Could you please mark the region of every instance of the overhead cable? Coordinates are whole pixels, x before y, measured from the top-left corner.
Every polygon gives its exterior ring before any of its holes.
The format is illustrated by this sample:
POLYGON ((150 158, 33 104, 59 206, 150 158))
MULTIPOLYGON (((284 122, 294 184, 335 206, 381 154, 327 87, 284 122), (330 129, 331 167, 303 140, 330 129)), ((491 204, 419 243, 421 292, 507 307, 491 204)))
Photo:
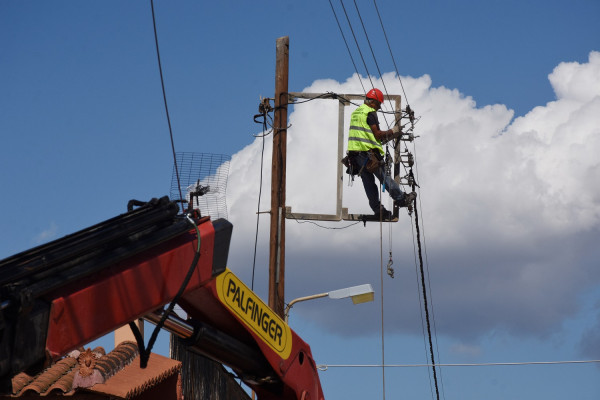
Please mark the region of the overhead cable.
MULTIPOLYGON (((361 50, 357 39, 353 29, 347 12, 342 0, 340 0, 340 3, 343 9, 350 29, 356 45, 358 51, 362 61, 368 77, 372 87, 374 87, 374 85, 370 74, 361 50)), ((364 86, 363 89, 364 91, 364 86)), ((365 93, 366 95, 366 90, 365 93)))
MULTIPOLYGON (((389 97, 389 93, 385 84, 382 73, 373 50, 367 31, 365 26, 359 9, 356 0, 354 0, 354 4, 360 21, 370 50, 377 70, 385 92, 389 97)), ((386 124, 389 127, 386 117, 384 112, 383 116, 386 124)), ((393 107, 389 99, 391 110, 393 107)))
MULTIPOLYGON (((596 364, 600 363, 600 360, 571 360, 567 361, 550 361, 514 362, 502 362, 480 363, 443 363, 435 364, 435 366, 448 367, 477 367, 500 366, 512 366, 545 365, 557 365, 580 364, 596 364)), ((381 368, 382 364, 321 364, 316 367, 323 372, 331 368, 381 368)), ((405 368, 424 367, 426 368, 434 366, 434 364, 386 364, 385 367, 390 368, 405 368)))
POLYGON ((377 0, 374 0, 374 4, 384 35, 390 54, 395 68, 396 73, 400 83, 404 96, 405 101, 409 106, 409 102, 401 80, 397 65, 391 49, 391 48, 382 20, 376 1, 377 0))
POLYGON ((366 90, 364 86, 359 72, 347 42, 339 21, 337 15, 333 6, 331 0, 329 0, 329 3, 337 23, 338 27, 343 39, 355 70, 360 83, 363 89, 363 92, 366 93, 366 90))
POLYGON ((168 107, 167 100, 160 55, 156 24, 155 14, 153 0, 151 0, 152 21, 153 23, 155 43, 157 57, 159 70, 162 89, 163 99, 166 115, 170 137, 172 151, 177 181, 179 190, 180 200, 183 205, 183 195, 182 195, 180 179, 177 162, 173 134, 168 107))
MULTIPOLYGON (((420 235, 418 216, 418 211, 416 198, 414 202, 415 226, 417 236, 418 254, 420 267, 423 301, 425 313, 427 330, 429 342, 429 346, 434 382, 436 397, 439 400, 439 391, 435 361, 432 338, 432 335, 427 296, 427 289, 425 281, 420 235)), ((416 187, 413 178, 413 184, 412 188, 415 192, 416 187)), ((412 178, 412 168, 410 172, 412 178)))

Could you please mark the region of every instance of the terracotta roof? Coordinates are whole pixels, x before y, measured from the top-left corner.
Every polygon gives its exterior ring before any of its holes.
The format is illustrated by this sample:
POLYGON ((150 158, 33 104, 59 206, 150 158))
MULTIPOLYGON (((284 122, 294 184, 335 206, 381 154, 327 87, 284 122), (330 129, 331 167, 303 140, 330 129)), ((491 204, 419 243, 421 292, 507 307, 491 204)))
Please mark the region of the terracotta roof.
POLYGON ((12 379, 13 389, 13 394, 24 394, 30 392, 51 394, 50 393, 58 391, 64 393, 70 391, 77 363, 77 359, 72 357, 66 357, 45 370, 34 378, 22 372, 12 379))
POLYGON ((146 369, 141 369, 139 363, 139 358, 124 368, 105 383, 97 384, 90 389, 97 393, 102 393, 124 399, 131 399, 150 389, 170 377, 179 373, 181 369, 181 362, 155 354, 151 354, 146 369), (143 376, 144 380, 139 378, 143 376))
POLYGON ((102 348, 82 351, 75 351, 46 369, 34 377, 21 373, 12 378, 12 395, 6 396, 0 396, 0 398, 50 396, 75 396, 83 391, 100 395, 108 398, 131 399, 173 377, 177 380, 177 394, 171 398, 181 398, 180 378, 181 362, 155 354, 151 354, 148 365, 144 370, 139 367, 139 358, 137 345, 132 342, 123 342, 107 355, 102 348))

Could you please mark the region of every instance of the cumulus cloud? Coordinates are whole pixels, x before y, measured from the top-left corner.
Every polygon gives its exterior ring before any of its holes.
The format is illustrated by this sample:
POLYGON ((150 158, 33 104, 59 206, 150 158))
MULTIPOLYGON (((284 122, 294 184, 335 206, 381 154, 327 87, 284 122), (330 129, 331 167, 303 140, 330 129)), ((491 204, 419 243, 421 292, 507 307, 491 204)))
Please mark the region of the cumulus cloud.
MULTIPOLYGON (((591 52, 587 63, 560 63, 548 77, 557 99, 516 118, 507 106, 499 104, 478 106, 475 100, 456 89, 431 86, 430 76, 401 78, 412 107, 420 118, 415 133, 420 137, 408 148, 416 155, 421 219, 438 334, 450 335, 466 343, 490 331, 505 331, 511 334, 545 336, 559 329, 563 320, 578 310, 577 295, 582 289, 600 285, 598 238, 600 219, 600 52, 591 52)), ((384 226, 381 232, 378 224, 356 225, 344 230, 329 230, 288 220, 286 231, 286 299, 363 283, 373 283, 378 294, 384 292, 386 328, 398 332, 421 333, 419 285, 415 271, 413 221, 403 212, 398 223, 384 226), (388 263, 390 249, 396 272, 394 280, 385 275, 383 289, 379 283, 381 270, 380 236, 383 240, 383 266, 388 263)), ((334 213, 337 158, 337 101, 318 100, 293 106, 289 115, 287 177, 287 205, 297 212, 334 213)), ((232 157, 227 201, 235 228, 229 263, 245 280, 250 276, 256 221, 262 139, 258 138, 232 157)), ((345 335, 351 325, 362 334, 378 331, 379 302, 351 308, 328 302, 304 306, 293 312, 301 313, 332 330, 345 335)), ((344 82, 321 80, 315 82, 304 92, 363 93, 356 74, 344 82)), ((344 176, 344 206, 355 212, 370 212, 359 178, 351 187, 344 176)), ((257 268, 258 290, 265 290, 269 215, 262 218, 257 268)), ((265 177, 261 210, 269 210, 271 139, 267 138, 265 145, 265 177)), ((389 73, 382 76, 389 93, 403 94, 396 75, 389 73)), ((339 228, 347 222, 323 224, 339 228)), ((353 108, 346 107, 345 125, 353 108)), ((374 80, 375 87, 383 87, 381 80, 374 80)))

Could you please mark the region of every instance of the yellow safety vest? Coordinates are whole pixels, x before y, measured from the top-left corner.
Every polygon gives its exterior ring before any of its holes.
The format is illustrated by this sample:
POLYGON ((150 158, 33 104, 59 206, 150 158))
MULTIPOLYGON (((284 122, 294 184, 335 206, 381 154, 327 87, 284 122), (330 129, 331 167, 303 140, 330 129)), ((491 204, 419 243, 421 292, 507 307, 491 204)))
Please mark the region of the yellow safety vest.
POLYGON ((348 147, 348 151, 367 151, 371 149, 377 149, 382 156, 384 153, 381 142, 376 139, 370 127, 367 123, 367 117, 368 113, 377 111, 375 109, 365 104, 361 104, 351 115, 349 132, 348 147))

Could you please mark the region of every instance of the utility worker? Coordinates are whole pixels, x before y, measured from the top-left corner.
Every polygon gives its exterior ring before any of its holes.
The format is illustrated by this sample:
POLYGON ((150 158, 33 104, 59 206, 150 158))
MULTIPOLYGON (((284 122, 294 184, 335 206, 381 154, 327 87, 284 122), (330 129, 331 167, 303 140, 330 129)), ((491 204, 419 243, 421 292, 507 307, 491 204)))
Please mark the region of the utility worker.
POLYGON ((398 121, 391 130, 380 131, 377 113, 384 99, 383 94, 378 88, 374 88, 367 92, 365 102, 352 113, 350 123, 348 145, 348 159, 353 173, 360 175, 371 208, 377 217, 384 219, 391 219, 391 212, 385 209, 380 203, 379 194, 374 178, 376 176, 380 182, 384 184, 390 195, 399 207, 408 207, 416 199, 416 193, 405 194, 391 176, 385 174, 385 165, 382 161, 385 153, 381 144, 402 135, 398 121))

